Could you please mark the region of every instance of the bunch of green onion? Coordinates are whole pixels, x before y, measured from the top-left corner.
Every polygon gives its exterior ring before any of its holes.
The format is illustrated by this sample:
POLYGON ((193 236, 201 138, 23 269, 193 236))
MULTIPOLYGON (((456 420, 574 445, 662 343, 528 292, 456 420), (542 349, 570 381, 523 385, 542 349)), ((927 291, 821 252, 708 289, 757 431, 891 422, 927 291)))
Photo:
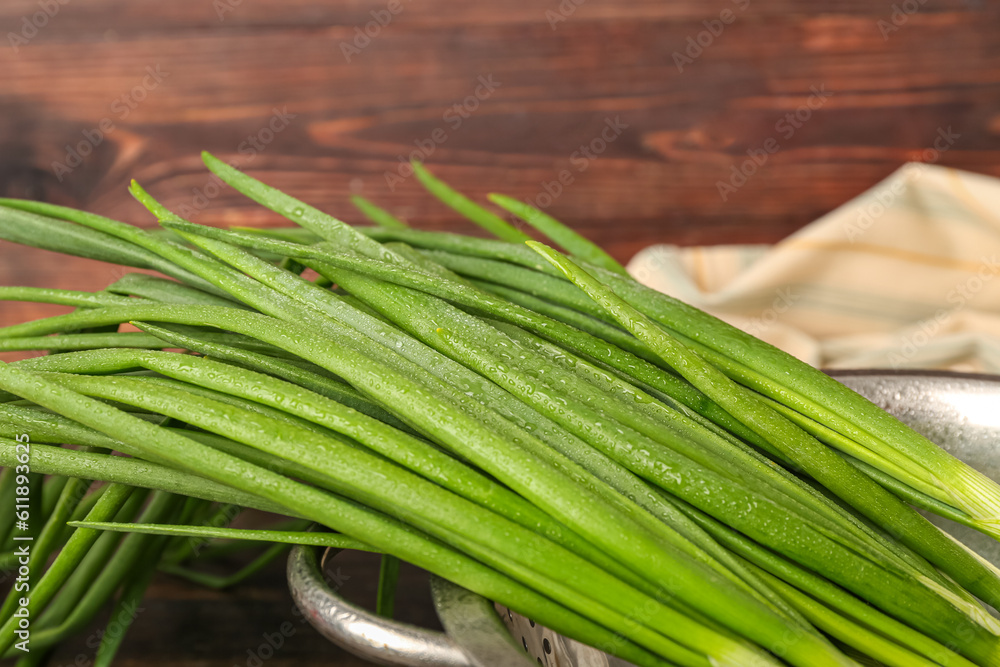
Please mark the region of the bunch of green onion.
MULTIPOLYGON (((376 225, 354 228, 205 154, 207 167, 233 188, 296 224, 291 228, 222 230, 182 221, 133 182, 131 192, 167 230, 152 232, 93 214, 36 202, 0 199, 0 239, 162 273, 164 278, 133 272, 98 293, 0 286, 0 299, 72 305, 74 312, 0 329, 0 350, 49 350, 50 354, 0 366, 0 500, 12 493, 18 434, 30 434, 39 515, 48 517, 36 538, 32 562, 51 565, 31 583, 32 645, 41 649, 78 630, 104 604, 126 605, 140 597, 156 568, 215 585, 229 585, 276 557, 288 543, 323 545, 384 553, 387 582, 397 558, 406 560, 638 666, 1000 666, 1000 626, 987 607, 1000 608, 1000 572, 924 519, 915 506, 1000 537, 1000 488, 831 378, 716 318, 636 283, 609 255, 542 212, 501 194, 489 198, 566 252, 558 252, 448 187, 417 163, 414 171, 430 192, 498 238, 416 231, 364 199, 355 202, 376 225), (276 543, 245 569, 220 581, 188 567, 202 557, 191 537, 254 539, 276 543), (221 527, 243 507, 287 516, 286 525, 251 531, 221 527), (331 532, 306 532, 314 522, 331 532)), ((0 654, 16 656, 13 592, 0 611, 0 654)), ((0 549, 12 549, 13 519, 0 522, 0 549)), ((97 662, 108 665, 119 640, 108 639, 97 662)), ((7 550, 0 567, 14 566, 7 550)))

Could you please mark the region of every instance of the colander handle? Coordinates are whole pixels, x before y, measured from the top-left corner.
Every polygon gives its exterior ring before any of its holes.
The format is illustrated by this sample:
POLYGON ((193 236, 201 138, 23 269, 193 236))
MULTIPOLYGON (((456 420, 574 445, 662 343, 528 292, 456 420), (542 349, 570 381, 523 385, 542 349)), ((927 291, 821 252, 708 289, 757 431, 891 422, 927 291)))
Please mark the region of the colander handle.
MULTIPOLYGON (((295 602, 308 620, 323 636, 352 653, 378 664, 421 667, 479 667, 465 651, 445 633, 424 629, 378 616, 344 599, 326 582, 321 570, 318 548, 297 546, 291 550, 287 567, 289 585, 295 602)), ((338 551, 330 549, 329 556, 335 556, 338 551)))

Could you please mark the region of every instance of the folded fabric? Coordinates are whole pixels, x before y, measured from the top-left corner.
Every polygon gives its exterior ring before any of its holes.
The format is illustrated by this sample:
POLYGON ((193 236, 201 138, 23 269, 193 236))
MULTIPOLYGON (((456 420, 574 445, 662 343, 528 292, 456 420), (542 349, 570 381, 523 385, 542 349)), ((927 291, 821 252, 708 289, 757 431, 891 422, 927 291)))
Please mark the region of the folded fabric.
POLYGON ((1000 373, 1000 278, 1000 207, 1000 179, 922 163, 909 163, 876 186, 775 245, 728 245, 697 247, 652 246, 638 253, 626 267, 640 282, 703 309, 811 363, 828 368, 923 368, 1000 373))

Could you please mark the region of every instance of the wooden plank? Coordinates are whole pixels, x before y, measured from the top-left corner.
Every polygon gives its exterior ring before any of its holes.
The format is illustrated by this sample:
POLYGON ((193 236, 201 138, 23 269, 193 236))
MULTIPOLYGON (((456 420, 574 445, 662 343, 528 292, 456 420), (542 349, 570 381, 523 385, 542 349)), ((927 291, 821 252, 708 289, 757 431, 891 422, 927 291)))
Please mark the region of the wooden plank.
MULTIPOLYGON (((439 175, 478 200, 494 189, 538 203, 600 243, 622 262, 649 243, 772 243, 872 186, 908 160, 923 160, 1000 176, 1000 11, 995 3, 927 0, 913 14, 894 13, 894 4, 849 0, 675 0, 513 0, 501 3, 400 0, 400 10, 366 42, 357 33, 389 9, 391 0, 336 2, 235 0, 154 2, 47 0, 60 8, 25 43, 0 47, 0 195, 32 198, 72 205, 146 226, 154 222, 127 194, 128 179, 137 178, 168 205, 206 224, 273 225, 283 221, 225 188, 215 190, 197 155, 203 148, 349 222, 361 221, 347 197, 360 192, 421 228, 469 230, 469 225, 425 194, 412 177, 398 180, 400 164, 414 150, 439 175), (779 147, 736 188, 732 170, 768 146, 779 147), (943 154, 926 153, 942 133, 954 137, 943 154)), ((263 635, 289 618, 290 605, 279 566, 262 579, 230 593, 208 593, 168 578, 159 579, 117 665, 227 666, 248 664, 263 635)), ((0 243, 0 283, 97 290, 123 275, 118 267, 0 243)), ((267 665, 361 665, 304 626, 267 665)), ((41 6, 37 0, 0 2, 0 25, 17 35, 41 6)), ((0 326, 66 311, 57 307, 0 303, 0 326)), ((54 665, 92 656, 85 633, 57 653, 54 665)))

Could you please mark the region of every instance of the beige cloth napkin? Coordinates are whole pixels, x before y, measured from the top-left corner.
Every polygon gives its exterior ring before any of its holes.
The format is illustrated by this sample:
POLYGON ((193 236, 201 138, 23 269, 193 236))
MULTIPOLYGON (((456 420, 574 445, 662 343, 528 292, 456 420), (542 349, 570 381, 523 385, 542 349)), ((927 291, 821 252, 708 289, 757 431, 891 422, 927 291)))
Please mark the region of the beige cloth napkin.
POLYGON ((626 268, 642 283, 693 304, 817 366, 832 368, 933 368, 1000 373, 1000 257, 1000 179, 922 163, 910 163, 899 169, 883 182, 773 246, 735 245, 695 247, 653 246, 638 253, 626 268))

